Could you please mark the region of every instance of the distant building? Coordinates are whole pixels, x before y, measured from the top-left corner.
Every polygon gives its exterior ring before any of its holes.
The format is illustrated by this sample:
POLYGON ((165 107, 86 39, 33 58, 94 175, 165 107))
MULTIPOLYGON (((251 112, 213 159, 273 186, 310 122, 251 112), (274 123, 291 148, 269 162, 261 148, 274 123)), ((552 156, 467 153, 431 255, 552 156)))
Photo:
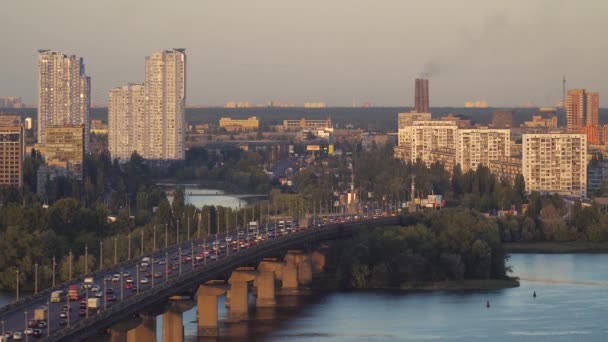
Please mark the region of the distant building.
POLYGON ((108 149, 112 158, 121 161, 125 161, 129 160, 133 152, 137 151, 142 157, 146 158, 146 144, 148 132, 146 128, 145 99, 145 88, 143 84, 130 84, 128 85, 111 89, 109 93, 108 112, 108 149))
POLYGON ((587 188, 589 192, 600 190, 605 183, 608 182, 608 160, 600 160, 594 159, 588 164, 587 175, 587 188))
POLYGON ((228 132, 248 132, 255 131, 259 130, 259 121, 257 117, 253 116, 246 119, 235 119, 222 117, 219 121, 219 127, 224 129, 228 132))
POLYGON ((497 128, 509 128, 513 126, 513 114, 514 114, 512 110, 498 110, 493 112, 492 121, 491 126, 497 128))
POLYGON ((308 102, 304 103, 304 108, 326 108, 327 106, 325 102, 308 102))
POLYGON ((432 150, 438 150, 455 149, 457 141, 457 127, 455 122, 441 121, 436 120, 434 121, 415 121, 413 125, 399 130, 399 146, 404 146, 407 159, 412 162, 419 160, 430 166, 433 162, 431 155, 432 150))
POLYGON ((84 156, 84 125, 72 125, 70 126, 51 126, 47 127, 47 138, 43 153, 46 165, 55 167, 65 169, 68 176, 82 181, 82 171, 84 156))
POLYGON ((540 128, 557 129, 557 113, 555 108, 540 108, 533 116, 531 121, 524 122, 523 126, 531 128, 540 128))
POLYGON ((428 79, 415 79, 415 112, 422 113, 429 113, 429 90, 428 79))
POLYGON ((456 153, 455 148, 439 148, 431 150, 429 157, 429 162, 431 165, 438 162, 442 164, 447 172, 451 174, 453 170, 456 163, 456 153))
POLYGON ((39 81, 38 90, 38 118, 37 122, 38 134, 38 144, 46 145, 47 127, 69 125, 83 125, 85 137, 84 151, 89 151, 89 125, 91 80, 85 73, 85 67, 83 59, 74 55, 68 56, 62 53, 48 50, 40 50, 38 60, 39 81))
POLYGON ((23 162, 25 151, 24 131, 23 127, 20 123, 0 121, 0 186, 21 186, 23 179, 23 162))
POLYGON ((0 97, 0 108, 8 108, 10 109, 25 108, 25 104, 22 101, 21 97, 0 97))
POLYGON ((522 140, 523 148, 522 169, 527 192, 537 191, 543 194, 551 194, 556 193, 560 195, 576 197, 586 197, 587 183, 587 143, 585 134, 522 134, 522 140))
POLYGON ((56 179, 58 177, 68 177, 68 170, 62 167, 41 165, 38 169, 36 174, 37 182, 36 190, 37 194, 40 198, 45 199, 47 195, 47 187, 48 181, 56 179))
POLYGON ((566 100, 566 127, 569 132, 577 132, 586 125, 598 125, 599 123, 598 119, 599 111, 599 93, 588 92, 584 89, 571 89, 567 91, 566 100))
POLYGON ((467 119, 461 115, 455 115, 451 113, 447 115, 439 118, 439 120, 446 121, 450 121, 455 122, 459 129, 460 128, 467 128, 471 127, 471 120, 467 119))
POLYGON ((465 102, 464 107, 467 108, 486 108, 488 107, 488 103, 487 102, 482 100, 483 101, 469 101, 465 102))
POLYGON ((27 130, 31 130, 33 126, 32 125, 32 119, 31 117, 27 117, 25 120, 25 127, 27 130))
POLYGON ((431 121, 431 113, 427 112, 407 112, 403 113, 398 113, 398 129, 402 129, 408 126, 412 126, 414 121, 431 121))
POLYGON ((361 143, 363 151, 371 151, 374 146, 378 147, 382 147, 386 145, 390 140, 389 135, 385 133, 368 132, 361 135, 361 143))
POLYGON ((522 161, 521 157, 516 157, 506 156, 494 160, 490 160, 488 166, 492 174, 496 175, 499 180, 508 182, 509 184, 513 185, 517 175, 522 174, 522 161))
POLYGON ((21 124, 21 118, 19 115, 15 115, 5 114, 0 113, 0 126, 20 126, 21 124))
POLYGON ((250 102, 246 101, 234 102, 236 101, 228 101, 230 102, 226 102, 224 106, 226 108, 248 108, 252 107, 252 104, 250 102))
POLYGON ((579 130, 578 133, 581 133, 586 135, 588 144, 597 145, 599 145, 601 141, 601 130, 599 126, 597 125, 593 125, 589 124, 579 130))
POLYGON ((456 163, 460 165, 463 173, 470 170, 475 171, 481 165, 488 167, 491 160, 498 160, 510 156, 510 129, 504 129, 474 128, 476 129, 458 129, 457 136, 456 163))
POLYGON ((608 144, 608 124, 604 124, 601 128, 601 134, 602 144, 608 144))
POLYGON ((312 120, 304 118, 297 120, 283 120, 283 128, 288 131, 313 130, 318 129, 329 128, 333 128, 331 118, 328 118, 324 120, 312 120))
POLYGON ((104 121, 100 120, 91 120, 91 133, 92 133, 100 135, 107 135, 108 133, 108 125, 102 122, 104 121))

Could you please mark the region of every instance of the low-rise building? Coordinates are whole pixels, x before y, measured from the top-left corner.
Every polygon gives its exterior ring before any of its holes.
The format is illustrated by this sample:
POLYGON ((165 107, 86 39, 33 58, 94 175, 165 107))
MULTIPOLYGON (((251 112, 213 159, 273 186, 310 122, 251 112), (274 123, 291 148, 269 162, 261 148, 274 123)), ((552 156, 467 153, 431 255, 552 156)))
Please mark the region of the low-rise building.
POLYGON ((328 117, 324 120, 312 120, 304 118, 297 120, 283 120, 283 129, 289 131, 312 130, 327 128, 333 128, 331 118, 328 117))
POLYGON ((496 175, 497 179, 507 182, 513 186, 516 176, 522 174, 522 161, 521 157, 504 156, 498 159, 490 160, 488 166, 492 174, 496 175))
POLYGON ((224 129, 228 132, 246 132, 257 131, 259 128, 259 121, 257 117, 253 116, 246 119, 237 119, 221 117, 219 121, 219 127, 224 129))
POLYGON ((386 145, 390 140, 389 135, 385 133, 368 132, 361 135, 361 143, 363 151, 371 151, 374 146, 381 147, 386 145))

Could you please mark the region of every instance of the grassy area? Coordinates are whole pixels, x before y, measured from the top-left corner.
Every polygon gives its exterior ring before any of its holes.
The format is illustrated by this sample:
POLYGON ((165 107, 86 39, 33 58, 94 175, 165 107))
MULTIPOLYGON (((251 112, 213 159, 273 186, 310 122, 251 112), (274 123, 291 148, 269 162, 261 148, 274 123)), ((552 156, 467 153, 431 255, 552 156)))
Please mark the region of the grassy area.
POLYGON ((572 253, 608 253, 608 243, 575 242, 522 242, 518 243, 505 243, 504 246, 508 253, 530 253, 549 254, 572 253))
POLYGON ((508 288, 519 287, 520 283, 517 279, 514 278, 510 279, 474 279, 458 281, 433 282, 425 283, 406 283, 401 286, 400 290, 411 290, 434 291, 442 290, 440 291, 481 290, 492 290, 508 288))

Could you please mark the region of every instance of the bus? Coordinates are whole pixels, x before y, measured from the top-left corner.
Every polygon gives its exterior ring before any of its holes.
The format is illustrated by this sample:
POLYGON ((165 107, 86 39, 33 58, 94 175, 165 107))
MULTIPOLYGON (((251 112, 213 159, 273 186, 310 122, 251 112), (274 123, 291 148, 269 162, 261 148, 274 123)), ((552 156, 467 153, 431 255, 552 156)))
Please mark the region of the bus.
POLYGON ((51 294, 51 300, 49 300, 53 303, 61 302, 63 297, 64 297, 65 293, 63 290, 56 290, 58 291, 53 291, 51 294))

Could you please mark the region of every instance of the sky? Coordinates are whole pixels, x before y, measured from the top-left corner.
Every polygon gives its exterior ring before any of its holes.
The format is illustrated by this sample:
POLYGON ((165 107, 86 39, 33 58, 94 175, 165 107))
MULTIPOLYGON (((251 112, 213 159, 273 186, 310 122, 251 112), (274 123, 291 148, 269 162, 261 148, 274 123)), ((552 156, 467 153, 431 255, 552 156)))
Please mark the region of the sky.
POLYGON ((187 105, 219 106, 230 100, 263 103, 273 100, 289 103, 325 102, 330 106, 349 106, 369 102, 375 106, 412 106, 414 101, 414 79, 421 76, 430 77, 430 106, 462 106, 466 101, 485 100, 492 106, 511 107, 526 105, 551 106, 562 98, 562 76, 566 76, 568 88, 583 88, 600 92, 600 106, 608 107, 608 40, 604 36, 608 28, 608 0, 511 0, 507 1, 467 0, 181 0, 4 0, 0 13, 0 96, 21 96, 27 104, 37 104, 37 49, 50 49, 83 57, 87 73, 92 79, 92 97, 96 105, 106 106, 109 89, 132 82, 144 82, 144 57, 155 51, 173 48, 187 48, 187 105))

